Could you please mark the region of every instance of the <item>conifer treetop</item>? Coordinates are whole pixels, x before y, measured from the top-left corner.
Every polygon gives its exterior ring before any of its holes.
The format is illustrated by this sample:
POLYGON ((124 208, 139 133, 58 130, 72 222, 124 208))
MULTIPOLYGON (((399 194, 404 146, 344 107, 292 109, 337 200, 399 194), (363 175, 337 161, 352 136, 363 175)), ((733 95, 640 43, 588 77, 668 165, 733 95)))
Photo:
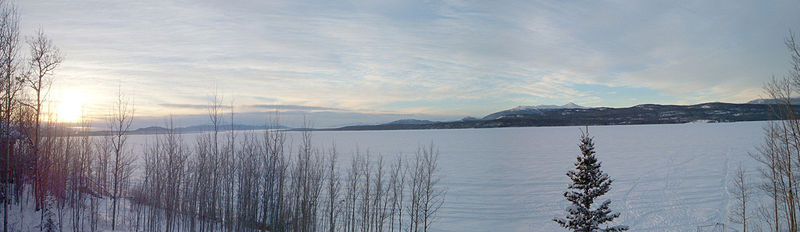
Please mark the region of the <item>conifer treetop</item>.
POLYGON ((601 224, 610 223, 621 214, 610 211, 611 200, 606 200, 601 203, 594 210, 592 207, 596 200, 611 190, 612 179, 600 169, 602 164, 595 156, 593 137, 588 134, 588 127, 586 131, 581 131, 580 143, 578 145, 581 151, 581 155, 577 156, 574 170, 570 170, 565 174, 573 181, 568 185, 568 189, 563 195, 572 205, 566 208, 568 215, 564 218, 555 218, 553 220, 563 227, 575 231, 589 232, 600 231, 627 231, 629 228, 623 225, 601 228, 601 224))

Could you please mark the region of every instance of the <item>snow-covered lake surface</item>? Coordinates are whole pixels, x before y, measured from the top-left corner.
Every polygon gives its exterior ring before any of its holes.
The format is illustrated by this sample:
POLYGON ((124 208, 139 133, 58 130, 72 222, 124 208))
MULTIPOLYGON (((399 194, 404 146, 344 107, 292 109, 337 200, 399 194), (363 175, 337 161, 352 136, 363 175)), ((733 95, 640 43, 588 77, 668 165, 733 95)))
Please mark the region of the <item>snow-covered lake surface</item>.
MULTIPOLYGON (((419 145, 434 143, 440 151, 442 186, 447 187, 446 203, 439 213, 440 220, 434 225, 435 231, 561 231, 551 218, 564 216, 568 203, 562 196, 569 181, 564 172, 574 168, 572 164, 579 153, 577 145, 581 127, 534 127, 528 128, 380 131, 313 132, 313 141, 320 146, 328 146, 335 142, 340 153, 341 166, 345 167, 356 147, 362 150, 368 149, 373 156, 380 154, 390 159, 399 154, 412 155, 419 145)), ((596 151, 605 171, 615 180, 612 191, 605 196, 612 200, 612 209, 622 214, 617 222, 630 226, 633 231, 696 231, 697 226, 720 222, 728 224, 727 212, 731 198, 726 190, 733 172, 740 163, 748 169, 748 175, 757 179, 756 163, 749 156, 762 141, 762 128, 767 122, 728 123, 616 126, 593 126, 589 128, 591 135, 595 137, 596 151)), ((138 135, 131 138, 136 146, 141 146, 148 136, 138 135)), ((298 138, 297 132, 289 132, 290 136, 298 138)))

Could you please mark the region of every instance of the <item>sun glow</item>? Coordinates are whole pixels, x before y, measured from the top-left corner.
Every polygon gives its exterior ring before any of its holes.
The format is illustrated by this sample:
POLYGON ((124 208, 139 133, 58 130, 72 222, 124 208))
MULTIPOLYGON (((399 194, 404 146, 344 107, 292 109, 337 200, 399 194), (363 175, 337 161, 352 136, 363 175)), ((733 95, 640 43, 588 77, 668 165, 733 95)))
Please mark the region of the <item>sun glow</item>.
POLYGON ((64 122, 77 122, 81 120, 83 113, 83 105, 85 98, 79 91, 66 90, 61 92, 60 96, 58 98, 54 99, 54 103, 57 104, 57 108, 56 115, 52 115, 59 121, 64 122))

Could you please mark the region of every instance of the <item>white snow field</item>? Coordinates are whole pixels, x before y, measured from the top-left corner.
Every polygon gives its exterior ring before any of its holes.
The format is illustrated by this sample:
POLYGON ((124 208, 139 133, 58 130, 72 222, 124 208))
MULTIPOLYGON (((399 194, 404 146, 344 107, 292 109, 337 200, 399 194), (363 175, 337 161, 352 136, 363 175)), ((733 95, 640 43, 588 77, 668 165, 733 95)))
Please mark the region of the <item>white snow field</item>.
MULTIPOLYGON (((529 128, 387 131, 313 132, 314 139, 320 144, 330 144, 335 141, 337 148, 346 153, 357 146, 388 157, 398 154, 412 154, 419 144, 434 142, 441 152, 440 161, 443 186, 447 188, 446 202, 434 227, 436 231, 563 231, 551 218, 564 216, 568 203, 562 196, 569 181, 565 174, 567 170, 572 169, 575 158, 580 152, 577 146, 581 127, 533 127, 529 128)), ((763 140, 762 129, 766 122, 615 126, 589 126, 589 133, 595 137, 596 150, 604 171, 615 180, 607 197, 613 201, 611 208, 622 214, 615 222, 630 226, 632 231, 696 231, 698 226, 724 222, 729 228, 739 226, 728 223, 727 211, 732 201, 727 191, 730 175, 740 163, 747 168, 752 181, 758 179, 757 163, 748 156, 763 140)), ((340 158, 346 162, 350 157, 344 153, 340 158)))
MULTIPOLYGON (((532 127, 519 128, 383 131, 313 132, 313 141, 319 146, 329 147, 334 142, 340 154, 340 168, 348 167, 351 155, 357 147, 363 151, 368 149, 373 157, 380 154, 386 159, 392 159, 399 154, 410 156, 419 146, 434 143, 440 151, 441 185, 447 189, 446 200, 432 231, 564 231, 551 219, 565 216, 565 208, 569 205, 562 195, 570 181, 564 174, 572 168, 576 156, 580 153, 577 146, 581 127, 532 127)), ((609 193, 605 197, 613 201, 611 208, 622 215, 614 222, 630 226, 632 231, 697 231, 698 226, 724 223, 730 228, 741 228, 728 222, 728 208, 734 203, 726 188, 735 169, 740 163, 747 168, 751 182, 758 180, 757 163, 748 156, 763 140, 762 128, 767 122, 741 122, 737 123, 699 123, 664 125, 606 126, 589 126, 590 134, 595 137, 597 157, 602 161, 602 169, 615 180, 609 193)), ((32 228, 38 221, 38 214, 32 211, 16 217, 26 217, 20 228, 32 228)), ((152 140, 152 135, 135 135, 129 140, 139 152, 147 140, 152 140)), ((186 134, 184 139, 192 139, 198 134, 186 134)), ((298 138, 297 132, 289 132, 290 137, 298 138)), ((107 223, 101 223, 101 228, 107 228, 107 223)), ((714 227, 706 227, 706 231, 713 231, 714 227)))

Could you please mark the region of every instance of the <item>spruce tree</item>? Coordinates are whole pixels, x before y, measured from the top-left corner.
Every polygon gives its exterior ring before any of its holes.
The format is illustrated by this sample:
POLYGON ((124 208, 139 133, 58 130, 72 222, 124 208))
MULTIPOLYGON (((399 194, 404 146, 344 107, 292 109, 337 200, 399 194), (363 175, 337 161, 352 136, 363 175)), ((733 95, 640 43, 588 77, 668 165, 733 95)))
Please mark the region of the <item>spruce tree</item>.
POLYGON ((588 127, 587 132, 581 134, 579 147, 582 153, 577 159, 575 163, 575 170, 568 171, 566 175, 573 181, 568 186, 569 190, 564 193, 564 197, 573 204, 566 209, 568 215, 564 218, 555 218, 553 220, 563 227, 576 232, 615 231, 627 231, 629 227, 621 225, 600 229, 601 225, 605 223, 609 223, 619 216, 619 213, 613 213, 609 208, 611 201, 607 200, 603 201, 598 207, 593 209, 592 206, 598 198, 608 192, 611 188, 612 179, 600 170, 601 164, 595 156, 593 138, 588 135, 588 127))
POLYGON ((54 220, 56 208, 58 203, 56 197, 48 194, 45 198, 45 205, 42 217, 42 221, 40 227, 40 231, 47 232, 53 232, 58 231, 60 227, 54 220))

